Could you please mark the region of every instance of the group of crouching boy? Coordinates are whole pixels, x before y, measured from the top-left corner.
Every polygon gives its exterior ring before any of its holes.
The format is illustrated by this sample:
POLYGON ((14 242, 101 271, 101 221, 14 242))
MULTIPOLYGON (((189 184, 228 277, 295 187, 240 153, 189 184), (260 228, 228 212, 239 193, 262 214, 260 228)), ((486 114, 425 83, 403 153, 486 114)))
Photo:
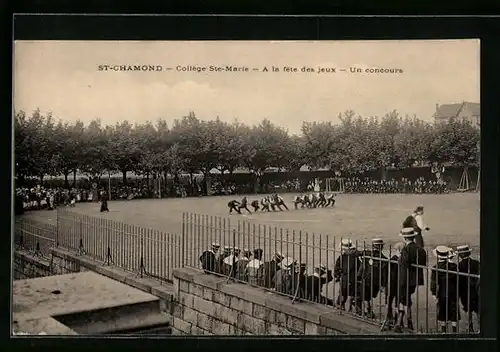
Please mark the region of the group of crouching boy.
MULTIPOLYGON (((240 201, 232 200, 228 203, 229 212, 230 214, 234 211, 240 215, 242 210, 244 210, 248 213, 253 213, 248 207, 248 203, 252 207, 254 212, 260 211, 263 212, 277 211, 275 210, 283 211, 283 208, 289 210, 282 197, 276 193, 257 200, 249 201, 245 195, 240 201)), ((319 193, 314 193, 299 195, 293 197, 294 209, 305 208, 333 207, 335 204, 335 194, 333 193, 327 195, 323 192, 317 192, 319 193)))
MULTIPOLYGON (((424 285, 424 274, 423 269, 427 264, 427 255, 424 249, 414 242, 416 231, 412 228, 405 228, 399 232, 405 243, 398 243, 391 249, 392 258, 387 258, 382 252, 386 243, 380 238, 373 238, 370 249, 358 249, 350 239, 343 239, 340 244, 341 254, 336 261, 333 271, 324 265, 315 266, 311 274, 307 274, 307 265, 277 252, 270 261, 264 261, 262 249, 249 250, 226 246, 222 248, 216 243, 199 258, 205 273, 230 277, 238 281, 265 288, 287 295, 296 300, 306 300, 332 306, 374 319, 374 315, 371 302, 380 294, 385 294, 386 315, 383 327, 399 332, 403 331, 405 314, 408 331, 414 330, 411 312, 412 298, 418 287, 424 285), (338 296, 335 301, 323 295, 323 286, 333 281, 339 284, 338 296)), ((448 323, 451 323, 451 332, 457 332, 457 322, 460 318, 457 296, 469 318, 469 331, 473 331, 472 313, 479 315, 479 279, 466 274, 479 274, 479 261, 470 258, 471 249, 465 244, 454 249, 439 245, 433 252, 437 259, 437 264, 432 267, 430 289, 436 303, 437 317, 441 332, 448 332, 448 323), (456 254, 460 257, 458 265, 450 261, 456 254)))

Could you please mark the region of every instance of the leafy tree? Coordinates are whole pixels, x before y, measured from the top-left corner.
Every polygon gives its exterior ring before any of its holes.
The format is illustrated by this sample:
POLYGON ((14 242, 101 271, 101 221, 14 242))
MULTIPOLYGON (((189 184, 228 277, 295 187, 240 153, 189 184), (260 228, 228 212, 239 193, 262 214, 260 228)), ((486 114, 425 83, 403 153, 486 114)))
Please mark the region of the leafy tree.
POLYGON ((118 123, 111 128, 106 129, 108 141, 108 150, 110 162, 114 169, 119 170, 122 174, 124 184, 127 184, 127 172, 135 170, 135 166, 137 165, 140 158, 140 142, 134 132, 134 127, 126 119, 125 121, 118 123))
POLYGON ((412 118, 407 117, 403 122, 401 128, 394 139, 394 146, 396 166, 403 168, 411 167, 417 163, 426 161, 429 154, 429 147, 432 142, 432 126, 425 122, 414 117, 412 118))

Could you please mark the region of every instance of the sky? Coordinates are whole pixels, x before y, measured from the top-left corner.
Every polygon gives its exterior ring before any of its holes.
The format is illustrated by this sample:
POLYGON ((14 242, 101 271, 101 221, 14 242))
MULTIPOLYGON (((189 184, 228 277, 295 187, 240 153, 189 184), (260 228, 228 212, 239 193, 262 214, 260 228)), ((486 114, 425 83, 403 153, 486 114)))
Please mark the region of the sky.
POLYGON ((105 124, 114 124, 125 119, 139 123, 164 118, 169 124, 193 110, 200 119, 209 120, 218 116, 221 120, 230 122, 236 119, 252 126, 266 118, 294 133, 299 133, 303 121, 327 121, 338 122, 338 113, 351 110, 364 117, 381 116, 395 109, 402 115, 408 115, 431 121, 437 105, 464 101, 480 102, 480 41, 471 40, 394 41, 293 41, 281 42, 259 41, 168 42, 154 41, 16 41, 14 48, 14 90, 13 102, 15 111, 22 110, 29 114, 38 108, 45 114, 49 112, 65 121, 73 122, 79 119, 86 123, 98 117, 105 124), (161 66, 161 71, 127 71, 99 70, 100 65, 146 65, 161 66), (247 66, 249 72, 208 72, 209 66, 247 66), (188 66, 206 67, 206 72, 177 71, 177 67, 188 66), (364 71, 375 68, 392 69, 395 73, 371 73, 364 71), (335 68, 335 72, 318 72, 318 67, 335 68), (297 68, 298 72, 284 72, 284 66, 297 68), (301 72, 302 67, 314 68, 315 72, 301 72), (350 67, 357 67, 362 72, 350 73, 350 67), (280 72, 272 72, 272 66, 277 67, 280 72))

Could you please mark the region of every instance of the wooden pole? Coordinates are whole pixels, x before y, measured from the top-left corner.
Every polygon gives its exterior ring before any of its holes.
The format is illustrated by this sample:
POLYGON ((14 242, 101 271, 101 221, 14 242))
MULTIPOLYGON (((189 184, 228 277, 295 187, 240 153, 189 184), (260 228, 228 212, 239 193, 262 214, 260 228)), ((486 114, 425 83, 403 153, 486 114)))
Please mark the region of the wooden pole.
POLYGON ((111 184, 110 171, 108 171, 108 200, 111 201, 111 184))

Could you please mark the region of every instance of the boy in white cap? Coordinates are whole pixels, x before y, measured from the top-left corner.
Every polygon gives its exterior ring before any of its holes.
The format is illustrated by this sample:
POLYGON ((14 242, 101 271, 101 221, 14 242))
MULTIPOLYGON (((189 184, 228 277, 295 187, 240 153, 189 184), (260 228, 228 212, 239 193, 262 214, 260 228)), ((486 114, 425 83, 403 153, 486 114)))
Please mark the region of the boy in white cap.
POLYGON ((415 265, 425 266, 427 263, 427 255, 424 249, 415 243, 416 231, 411 227, 409 228, 403 228, 400 232, 400 236, 404 239, 405 245, 401 252, 401 255, 398 262, 399 266, 398 300, 399 304, 398 318, 394 330, 396 332, 401 332, 403 325, 403 319, 406 312, 407 318, 407 325, 410 330, 413 330, 412 316, 411 311, 412 301, 411 297, 416 291, 417 286, 424 285, 423 268, 416 268, 415 265))
POLYGON ((356 289, 356 276, 360 266, 360 262, 359 259, 362 253, 358 251, 350 239, 342 239, 339 245, 341 250, 341 255, 337 258, 334 269, 334 274, 335 282, 340 282, 340 286, 339 295, 337 299, 337 304, 343 309, 345 309, 345 305, 348 299, 350 299, 349 310, 351 310, 351 306, 355 303, 356 289))
POLYGON ((480 275, 480 262, 477 260, 470 257, 472 251, 468 245, 461 245, 456 248, 456 252, 458 256, 458 268, 459 272, 465 275, 460 275, 459 282, 459 297, 464 310, 468 315, 469 332, 474 332, 472 318, 474 313, 476 314, 479 321, 480 315, 480 310, 479 280, 478 276, 480 275))
POLYGON ((327 303, 333 305, 332 301, 322 295, 322 290, 324 285, 334 280, 333 279, 332 271, 327 268, 326 265, 321 264, 315 267, 313 274, 307 277, 307 281, 305 293, 307 299, 311 301, 324 304, 327 303))
POLYGON ((332 206, 332 207, 334 206, 336 201, 334 197, 335 197, 335 195, 334 193, 330 193, 326 198, 326 203, 325 207, 332 206))
POLYGON ((249 258, 251 255, 251 253, 249 249, 245 248, 241 253, 242 254, 238 259, 238 260, 235 265, 235 277, 237 280, 247 282, 248 278, 246 274, 246 266, 247 266, 249 262, 249 258))
POLYGON ((304 207, 304 203, 305 203, 303 198, 302 195, 297 195, 299 196, 294 196, 293 199, 294 208, 297 210, 298 209, 298 205, 300 205, 302 209, 304 207))
POLYGON ((259 248, 254 250, 253 259, 248 262, 246 269, 248 280, 250 284, 258 286, 262 286, 263 276, 264 278, 263 268, 264 264, 262 260, 263 253, 262 249, 259 248))
POLYGON ((217 243, 212 243, 211 247, 210 249, 203 252, 199 259, 201 263, 203 269, 205 273, 209 274, 210 273, 214 273, 216 270, 216 260, 217 252, 219 251, 220 245, 217 243))
POLYGON ((280 265, 281 261, 285 258, 280 252, 275 253, 275 254, 273 259, 269 261, 264 263, 263 269, 264 275, 264 287, 269 288, 274 288, 274 282, 273 280, 276 274, 280 269, 280 265))
POLYGON ((457 322, 460 318, 457 299, 458 291, 457 265, 449 261, 455 256, 452 249, 446 246, 439 245, 432 251, 437 260, 437 264, 432 267, 430 290, 437 304, 437 319, 441 326, 441 333, 447 333, 447 323, 451 322, 453 333, 457 333, 457 322))
POLYGON ((273 279, 276 291, 284 294, 291 295, 295 292, 292 287, 292 269, 294 266, 296 261, 289 257, 285 257, 280 263, 281 269, 277 271, 273 279))
POLYGON ((398 241, 391 249, 391 254, 390 263, 388 267, 386 272, 382 273, 385 277, 383 280, 384 285, 381 287, 385 292, 385 301, 387 305, 387 311, 385 320, 384 325, 386 324, 391 328, 398 317, 397 313, 398 311, 397 305, 395 311, 397 316, 394 316, 394 303, 398 295, 398 285, 399 267, 398 262, 402 251, 406 244, 398 241))
POLYGON ((372 299, 377 297, 381 287, 385 284, 382 280, 386 278, 381 274, 387 272, 387 262, 388 258, 382 253, 384 246, 384 241, 380 238, 373 238, 372 243, 371 250, 364 250, 362 264, 357 274, 359 284, 358 295, 360 296, 358 302, 358 310, 361 309, 360 305, 364 306, 363 314, 373 319, 375 316, 372 310, 371 303, 372 299))

